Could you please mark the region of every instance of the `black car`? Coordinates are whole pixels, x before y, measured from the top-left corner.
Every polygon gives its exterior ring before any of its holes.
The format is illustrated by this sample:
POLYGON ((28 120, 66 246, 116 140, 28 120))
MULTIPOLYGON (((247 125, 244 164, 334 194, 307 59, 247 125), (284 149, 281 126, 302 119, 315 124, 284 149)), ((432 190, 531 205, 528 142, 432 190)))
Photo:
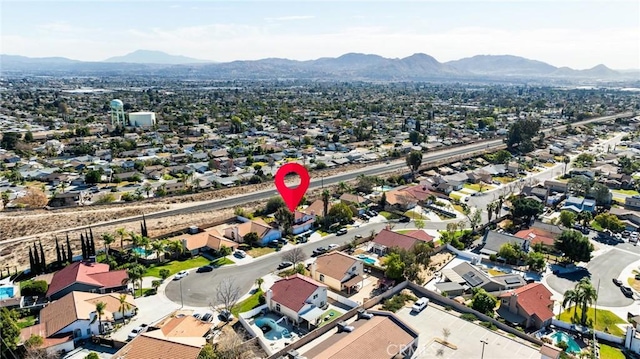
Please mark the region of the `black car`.
POLYGON ((323 247, 319 247, 315 249, 314 248, 313 255, 315 255, 316 256, 327 252, 328 250, 327 248, 323 247))
POLYGON ((399 222, 404 223, 409 223, 411 219, 410 218, 410 217, 405 216, 401 218, 400 218, 399 222))
POLYGON ((347 234, 347 230, 346 228, 342 228, 340 229, 336 232, 336 236, 337 234, 338 236, 347 234))
POLYGON ((207 322, 211 321, 211 320, 213 317, 214 316, 210 313, 206 313, 202 318, 203 321, 207 322))
POLYGON ((622 285, 622 281, 618 280, 620 279, 614 278, 612 280, 615 285, 619 287, 622 285))
POLYGON ((213 267, 208 265, 207 266, 203 266, 198 268, 196 271, 198 273, 209 272, 213 271, 213 267))
POLYGON ((278 265, 278 269, 283 269, 289 267, 293 265, 293 263, 289 261, 283 261, 278 265))
POLYGON ((231 321, 233 318, 233 314, 228 310, 222 310, 218 316, 220 320, 227 322, 231 321))
POLYGON ((633 297, 633 291, 630 287, 622 286, 621 285, 621 290, 624 295, 631 298, 633 297))

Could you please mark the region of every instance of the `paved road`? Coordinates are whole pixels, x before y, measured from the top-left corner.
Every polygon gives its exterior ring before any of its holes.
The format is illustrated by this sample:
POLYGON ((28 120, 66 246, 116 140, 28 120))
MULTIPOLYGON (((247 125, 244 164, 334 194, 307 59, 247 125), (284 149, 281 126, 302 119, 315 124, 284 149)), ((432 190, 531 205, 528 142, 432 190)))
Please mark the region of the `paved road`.
POLYGON ((585 276, 590 276, 592 284, 597 287, 600 282, 599 297, 596 304, 609 307, 624 307, 633 304, 635 300, 625 297, 621 291, 612 281, 613 278, 617 278, 628 265, 640 259, 640 248, 629 245, 620 245, 620 248, 626 249, 630 252, 614 249, 609 251, 592 259, 587 265, 585 270, 572 273, 552 275, 547 276, 547 283, 556 291, 563 294, 567 289, 572 289, 579 280, 585 276))
MULTIPOLYGON (((166 286, 165 293, 167 297, 178 304, 182 304, 180 291, 182 285, 182 301, 185 306, 202 307, 208 306, 210 302, 214 301, 215 289, 224 278, 230 277, 234 279, 235 283, 240 289, 242 294, 247 293, 251 288, 257 278, 274 271, 282 260, 282 252, 257 258, 250 263, 239 265, 224 266, 207 273, 195 273, 195 269, 186 277, 178 281, 173 281, 166 286)), ((310 257, 314 249, 320 246, 326 246, 330 244, 343 244, 349 242, 356 235, 369 236, 372 230, 378 232, 389 223, 373 223, 350 229, 346 235, 341 236, 329 235, 319 240, 298 245, 310 257)), ((394 223, 394 229, 415 228, 413 223, 394 223)))

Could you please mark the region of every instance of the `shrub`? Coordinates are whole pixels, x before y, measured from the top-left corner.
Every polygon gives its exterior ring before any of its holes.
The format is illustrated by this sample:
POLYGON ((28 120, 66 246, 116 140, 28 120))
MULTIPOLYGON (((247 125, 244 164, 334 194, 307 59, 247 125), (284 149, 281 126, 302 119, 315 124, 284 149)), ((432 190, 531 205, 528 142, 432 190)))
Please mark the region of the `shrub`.
POLYGON ((99 357, 97 353, 96 352, 92 352, 90 353, 86 356, 85 357, 84 359, 99 359, 99 357))
POLYGON ((490 330, 497 330, 497 328, 495 324, 491 322, 487 322, 483 321, 479 323, 482 326, 490 330))
POLYGON ((404 294, 398 294, 386 300, 383 305, 382 308, 391 312, 396 312, 402 308, 403 308, 406 302, 415 299, 412 296, 404 294))
POLYGON ((45 295, 48 289, 48 285, 46 281, 42 280, 37 280, 35 281, 29 280, 24 282, 21 286, 21 292, 22 296, 38 296, 45 295))
POLYGON ((465 313, 461 315, 460 318, 471 322, 474 322, 478 320, 477 316, 471 313, 465 313))
POLYGON ((448 311, 454 310, 453 309, 453 307, 449 305, 447 305, 446 307, 445 305, 445 310, 448 311))
POLYGON ((266 303, 266 299, 264 295, 261 295, 258 297, 259 305, 262 305, 266 303))
POLYGON ((556 346, 564 351, 568 348, 568 344, 567 343, 563 341, 559 341, 556 345, 556 346))

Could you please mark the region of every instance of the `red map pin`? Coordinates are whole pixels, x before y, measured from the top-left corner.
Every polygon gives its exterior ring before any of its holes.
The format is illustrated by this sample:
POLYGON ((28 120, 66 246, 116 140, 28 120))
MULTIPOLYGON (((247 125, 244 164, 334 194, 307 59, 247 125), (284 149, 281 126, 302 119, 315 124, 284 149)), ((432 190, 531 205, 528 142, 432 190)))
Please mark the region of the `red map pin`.
POLYGON ((294 212, 296 208, 304 196, 309 186, 310 181, 310 177, 306 168, 300 164, 292 162, 281 166, 275 175, 275 184, 280 194, 290 211, 294 212), (296 188, 288 188, 285 183, 285 176, 290 173, 296 173, 300 178, 301 182, 296 188))

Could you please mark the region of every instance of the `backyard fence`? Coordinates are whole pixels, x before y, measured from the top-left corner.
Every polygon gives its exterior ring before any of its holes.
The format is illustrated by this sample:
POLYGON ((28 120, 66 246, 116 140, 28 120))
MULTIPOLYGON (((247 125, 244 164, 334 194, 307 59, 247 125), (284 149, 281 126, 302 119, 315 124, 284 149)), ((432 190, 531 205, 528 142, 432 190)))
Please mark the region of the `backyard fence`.
MULTIPOLYGON (((596 330, 595 331, 596 338, 612 343, 617 344, 624 344, 624 338, 613 335, 612 334, 596 330)), ((582 330, 574 324, 569 323, 553 318, 552 321, 552 325, 569 331, 576 332, 585 332, 589 328, 585 328, 582 330)))
POLYGON ((359 305, 358 303, 343 296, 337 293, 331 291, 327 291, 327 296, 332 299, 351 308, 355 308, 359 305))

